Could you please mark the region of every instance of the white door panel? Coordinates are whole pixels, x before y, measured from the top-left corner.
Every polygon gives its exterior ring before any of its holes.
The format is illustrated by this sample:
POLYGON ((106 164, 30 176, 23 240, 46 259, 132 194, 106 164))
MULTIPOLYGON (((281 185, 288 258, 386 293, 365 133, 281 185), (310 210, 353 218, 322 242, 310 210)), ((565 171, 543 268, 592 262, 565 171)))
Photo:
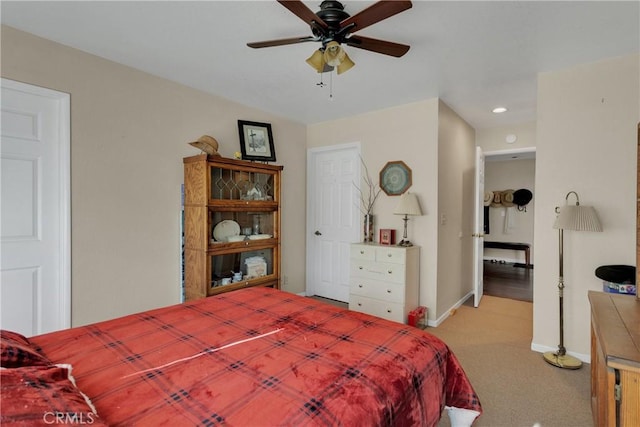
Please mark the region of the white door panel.
POLYGON ((0 326, 29 336, 70 327, 69 223, 69 98, 66 94, 2 79, 2 101, 0 167, 0 192, 1 196, 0 221, 0 326))
POLYGON ((360 168, 358 147, 352 145, 348 146, 331 147, 319 150, 309 150, 308 223, 308 260, 307 293, 347 302, 349 291, 349 261, 350 243, 357 241, 359 234, 358 200, 354 183, 359 181, 360 168))
POLYGON ((473 279, 474 285, 474 306, 478 308, 483 294, 483 271, 484 213, 484 172, 485 164, 484 155, 480 147, 476 147, 475 175, 474 198, 474 229, 473 233, 474 255, 473 279))

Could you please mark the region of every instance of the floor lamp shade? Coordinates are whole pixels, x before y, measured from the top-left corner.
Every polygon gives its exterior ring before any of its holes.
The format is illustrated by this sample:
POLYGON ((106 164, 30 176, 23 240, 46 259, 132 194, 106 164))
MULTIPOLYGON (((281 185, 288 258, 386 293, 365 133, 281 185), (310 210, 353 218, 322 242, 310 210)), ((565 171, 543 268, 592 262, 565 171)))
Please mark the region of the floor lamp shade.
POLYGON ((564 257, 563 250, 563 230, 578 231, 587 231, 602 232, 602 227, 594 207, 580 205, 578 194, 572 190, 566 196, 566 205, 562 208, 556 208, 557 216, 553 228, 558 229, 559 243, 559 279, 558 283, 559 305, 559 343, 557 352, 547 352, 543 354, 545 361, 557 367, 569 369, 577 369, 581 367, 582 362, 576 358, 566 354, 566 350, 564 346, 564 320, 563 297, 564 284, 563 261, 564 257), (575 195, 576 201, 575 205, 569 204, 568 201, 571 194, 575 195))
POLYGON ((583 206, 579 205, 567 205, 562 208, 557 217, 553 228, 574 231, 589 231, 600 232, 602 231, 602 227, 596 212, 594 208, 590 206, 583 206))

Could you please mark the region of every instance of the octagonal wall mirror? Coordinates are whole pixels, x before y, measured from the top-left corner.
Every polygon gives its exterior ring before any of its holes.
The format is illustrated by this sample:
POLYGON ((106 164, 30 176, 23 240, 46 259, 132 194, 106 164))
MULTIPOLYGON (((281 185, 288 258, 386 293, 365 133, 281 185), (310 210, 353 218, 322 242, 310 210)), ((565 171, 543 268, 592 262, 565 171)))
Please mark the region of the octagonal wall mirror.
POLYGON ((388 161, 380 172, 379 183, 380 181, 380 187, 388 196, 397 196, 406 192, 412 186, 412 170, 402 161, 388 161))

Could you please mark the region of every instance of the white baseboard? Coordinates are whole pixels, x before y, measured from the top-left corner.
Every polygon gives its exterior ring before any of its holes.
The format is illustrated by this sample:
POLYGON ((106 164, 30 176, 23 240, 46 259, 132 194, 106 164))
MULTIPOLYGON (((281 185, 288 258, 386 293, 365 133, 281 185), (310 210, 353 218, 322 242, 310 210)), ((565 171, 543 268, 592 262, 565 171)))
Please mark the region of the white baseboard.
POLYGON ((436 327, 446 320, 450 315, 454 314, 457 309, 470 297, 474 295, 473 291, 471 291, 463 297, 450 308, 442 315, 434 321, 430 320, 427 321, 427 325, 432 327, 436 327))
MULTIPOLYGON (((551 347, 538 344, 532 342, 531 346, 531 350, 537 352, 542 353, 549 352, 553 352, 557 351, 558 347, 551 347)), ((590 364, 591 363, 589 354, 584 354, 567 351, 567 355, 568 354, 578 359, 584 363, 590 364)))
POLYGON ((305 292, 297 293, 298 296, 306 297, 307 295, 306 290, 305 292))

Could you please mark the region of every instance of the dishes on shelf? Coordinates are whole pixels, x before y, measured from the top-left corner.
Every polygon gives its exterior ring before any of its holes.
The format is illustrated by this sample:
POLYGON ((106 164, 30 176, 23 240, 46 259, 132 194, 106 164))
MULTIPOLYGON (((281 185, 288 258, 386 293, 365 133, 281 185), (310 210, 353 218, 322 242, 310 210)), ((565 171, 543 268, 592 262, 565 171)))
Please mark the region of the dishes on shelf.
POLYGON ((237 242, 244 241, 245 239, 245 235, 241 234, 239 235, 229 236, 227 239, 228 242, 237 242))
POLYGON ((250 235, 247 237, 251 240, 256 240, 267 239, 273 237, 269 234, 258 234, 254 235, 250 235))
POLYGON ((224 220, 215 225, 213 232, 213 236, 215 240, 223 242, 228 241, 228 238, 232 236, 238 236, 240 233, 240 228, 239 224, 235 221, 231 220, 224 220))

